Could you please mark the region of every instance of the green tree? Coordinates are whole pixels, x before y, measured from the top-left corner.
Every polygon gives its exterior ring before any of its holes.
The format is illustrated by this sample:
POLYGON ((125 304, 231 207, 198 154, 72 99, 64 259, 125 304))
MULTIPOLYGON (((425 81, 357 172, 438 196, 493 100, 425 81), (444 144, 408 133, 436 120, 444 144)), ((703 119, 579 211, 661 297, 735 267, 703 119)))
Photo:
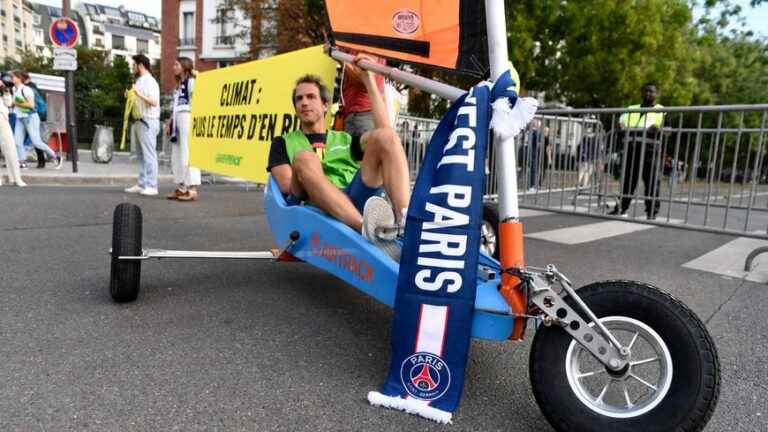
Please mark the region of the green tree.
POLYGON ((692 99, 694 91, 693 69, 690 62, 682 61, 689 51, 689 39, 693 31, 691 13, 687 2, 682 0, 642 0, 631 2, 616 0, 581 0, 565 2, 553 0, 528 0, 524 1, 507 1, 507 17, 510 56, 520 73, 524 88, 546 91, 549 98, 560 99, 570 105, 578 107, 621 106, 637 100, 640 87, 647 81, 656 81, 663 90, 663 102, 670 104, 688 104, 692 99))
POLYGON ((75 74, 75 101, 80 142, 88 142, 92 136, 95 125, 100 124, 115 127, 116 136, 119 136, 125 102, 124 91, 131 86, 131 74, 126 60, 118 57, 110 64, 108 52, 78 47, 78 70, 75 74))

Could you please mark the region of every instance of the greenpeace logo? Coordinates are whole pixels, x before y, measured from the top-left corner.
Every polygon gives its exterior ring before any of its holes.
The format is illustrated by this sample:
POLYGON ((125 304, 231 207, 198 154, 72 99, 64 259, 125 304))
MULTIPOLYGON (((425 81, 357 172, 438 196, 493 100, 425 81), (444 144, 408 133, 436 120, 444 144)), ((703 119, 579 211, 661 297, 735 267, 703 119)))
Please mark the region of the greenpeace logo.
POLYGON ((243 157, 234 155, 224 154, 219 153, 216 157, 216 163, 219 164, 229 165, 237 167, 239 166, 243 157))

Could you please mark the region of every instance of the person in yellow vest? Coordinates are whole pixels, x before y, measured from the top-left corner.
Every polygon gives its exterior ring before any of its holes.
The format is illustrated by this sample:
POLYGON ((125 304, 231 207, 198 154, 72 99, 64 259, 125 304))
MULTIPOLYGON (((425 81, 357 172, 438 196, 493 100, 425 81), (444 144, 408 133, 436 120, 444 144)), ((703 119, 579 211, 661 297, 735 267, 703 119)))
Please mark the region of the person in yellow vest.
MULTIPOLYGON (((358 136, 342 131, 327 130, 324 119, 330 103, 329 91, 316 76, 306 75, 298 79, 292 95, 295 110, 300 119, 301 128, 274 139, 271 144, 267 169, 276 180, 280 190, 292 201, 308 201, 353 229, 363 234, 367 239, 390 255, 395 260, 399 259, 400 246, 396 238, 381 238, 376 229, 383 227, 397 228, 404 224, 405 211, 410 200, 410 184, 407 160, 398 135, 391 126, 382 96, 372 73, 364 71, 355 65, 350 65, 347 72, 363 83, 371 103, 374 128, 358 136), (391 201, 391 206, 381 195, 383 187, 391 201)), ((355 58, 356 63, 367 57, 360 55, 355 58)))
MULTIPOLYGON (((625 170, 622 174, 622 197, 614 209, 607 214, 626 217, 641 174, 645 187, 645 212, 649 220, 655 219, 660 207, 659 196, 660 181, 658 176, 661 145, 661 130, 665 117, 664 113, 656 112, 634 112, 621 114, 619 121, 619 140, 619 148, 627 152, 625 170)), ((656 102, 659 92, 656 83, 648 83, 642 87, 642 104, 629 105, 628 109, 649 108, 664 108, 656 102)))

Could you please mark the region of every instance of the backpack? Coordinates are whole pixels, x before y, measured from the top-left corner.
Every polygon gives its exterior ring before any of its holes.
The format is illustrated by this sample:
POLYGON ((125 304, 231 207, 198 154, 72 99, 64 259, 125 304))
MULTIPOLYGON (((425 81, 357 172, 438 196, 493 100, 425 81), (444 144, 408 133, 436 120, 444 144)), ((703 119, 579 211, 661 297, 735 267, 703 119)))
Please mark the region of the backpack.
POLYGON ((30 86, 34 94, 35 109, 38 114, 40 118, 41 122, 47 121, 47 104, 45 99, 38 89, 30 86))

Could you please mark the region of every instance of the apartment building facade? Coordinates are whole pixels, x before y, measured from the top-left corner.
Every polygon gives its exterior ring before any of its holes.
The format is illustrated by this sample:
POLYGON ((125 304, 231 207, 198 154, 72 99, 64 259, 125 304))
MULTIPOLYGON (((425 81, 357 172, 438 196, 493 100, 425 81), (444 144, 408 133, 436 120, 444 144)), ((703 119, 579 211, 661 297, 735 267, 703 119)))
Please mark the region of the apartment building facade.
POLYGON ((35 47, 34 33, 34 13, 28 2, 23 0, 0 0, 0 58, 9 57, 20 61, 22 53, 26 50, 32 51, 35 47))
POLYGON ((254 55, 252 49, 256 44, 260 49, 257 57, 264 57, 274 54, 276 47, 274 41, 274 16, 271 12, 277 8, 277 0, 264 2, 259 11, 244 11, 235 6, 231 0, 163 0, 162 8, 163 24, 162 48, 164 53, 162 63, 161 92, 171 92, 175 84, 172 67, 176 57, 188 57, 194 60, 196 68, 201 71, 224 67, 250 59, 254 55))
POLYGON ((80 3, 77 9, 82 19, 81 34, 83 34, 89 48, 108 51, 111 62, 120 57, 132 64, 131 57, 136 54, 144 54, 149 57, 153 64, 161 60, 161 26, 158 19, 140 12, 128 10, 122 6, 118 8, 91 3, 80 3))

